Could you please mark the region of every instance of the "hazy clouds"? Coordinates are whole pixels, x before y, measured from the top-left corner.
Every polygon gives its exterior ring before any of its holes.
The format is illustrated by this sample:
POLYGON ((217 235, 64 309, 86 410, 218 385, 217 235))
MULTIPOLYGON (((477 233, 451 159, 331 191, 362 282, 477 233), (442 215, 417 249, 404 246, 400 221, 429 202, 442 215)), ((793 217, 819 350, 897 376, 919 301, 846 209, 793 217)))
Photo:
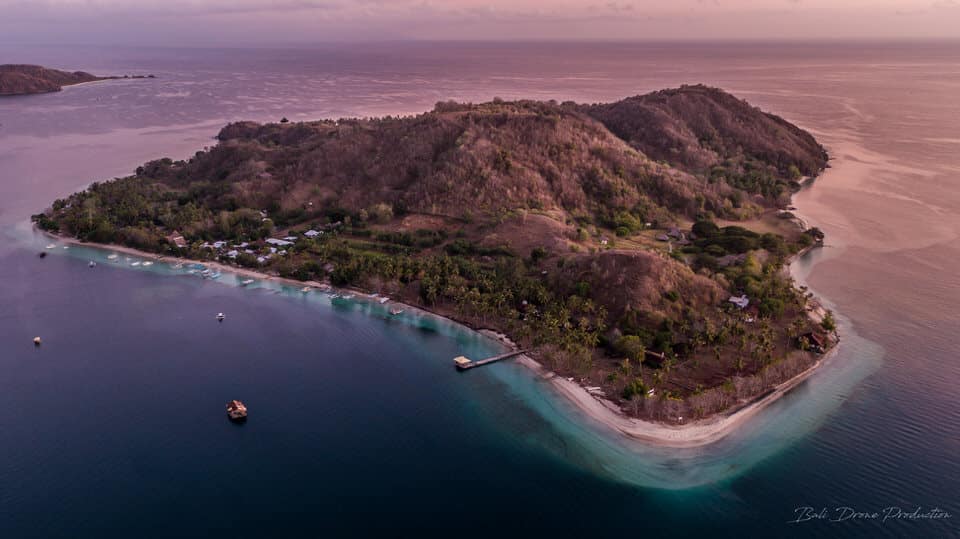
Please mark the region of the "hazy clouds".
POLYGON ((177 0, 0 0, 0 43, 92 43, 209 44, 278 43, 342 40, 409 39, 621 39, 813 38, 960 37, 960 0, 584 0, 177 0))

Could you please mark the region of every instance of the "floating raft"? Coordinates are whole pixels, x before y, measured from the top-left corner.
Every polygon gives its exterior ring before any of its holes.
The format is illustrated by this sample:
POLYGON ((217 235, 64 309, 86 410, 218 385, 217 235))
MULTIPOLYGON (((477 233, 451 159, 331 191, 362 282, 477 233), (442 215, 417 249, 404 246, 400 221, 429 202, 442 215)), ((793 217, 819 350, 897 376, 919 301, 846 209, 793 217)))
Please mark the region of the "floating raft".
POLYGON ((462 371, 478 367, 514 357, 525 353, 525 350, 520 350, 507 353, 481 360, 473 361, 464 356, 459 356, 453 359, 457 369, 462 371))

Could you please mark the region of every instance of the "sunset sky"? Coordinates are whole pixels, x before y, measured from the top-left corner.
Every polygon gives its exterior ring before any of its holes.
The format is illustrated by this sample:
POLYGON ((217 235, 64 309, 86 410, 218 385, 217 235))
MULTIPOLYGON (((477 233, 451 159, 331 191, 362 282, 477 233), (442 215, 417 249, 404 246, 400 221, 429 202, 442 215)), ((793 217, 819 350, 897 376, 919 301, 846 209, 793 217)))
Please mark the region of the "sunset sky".
POLYGON ((485 0, 0 0, 0 43, 85 43, 208 44, 281 43, 387 39, 636 39, 899 38, 960 38, 960 0, 485 0))

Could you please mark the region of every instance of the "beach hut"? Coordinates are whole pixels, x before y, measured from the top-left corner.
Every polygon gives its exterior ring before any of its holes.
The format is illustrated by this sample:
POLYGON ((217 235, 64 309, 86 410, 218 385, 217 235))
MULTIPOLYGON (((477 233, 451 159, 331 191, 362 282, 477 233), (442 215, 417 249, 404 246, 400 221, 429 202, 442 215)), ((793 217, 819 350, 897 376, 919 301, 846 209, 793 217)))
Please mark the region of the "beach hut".
POLYGON ((178 231, 174 231, 166 237, 167 241, 178 248, 184 248, 188 245, 185 239, 178 231))
POLYGON ((740 296, 732 296, 727 300, 736 306, 741 309, 745 309, 750 303, 748 298, 745 294, 740 296))

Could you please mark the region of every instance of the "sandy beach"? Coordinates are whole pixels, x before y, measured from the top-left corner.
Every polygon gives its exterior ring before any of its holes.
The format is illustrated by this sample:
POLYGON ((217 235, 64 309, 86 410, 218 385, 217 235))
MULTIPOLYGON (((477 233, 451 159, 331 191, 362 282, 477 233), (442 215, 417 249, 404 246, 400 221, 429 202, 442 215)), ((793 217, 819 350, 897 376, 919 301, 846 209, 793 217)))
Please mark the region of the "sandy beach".
MULTIPOLYGON (((766 407, 780 398, 805 380, 836 354, 839 346, 835 346, 808 369, 753 400, 740 405, 733 410, 704 419, 679 425, 671 425, 642 420, 627 416, 612 402, 592 394, 575 382, 553 373, 527 355, 522 355, 515 359, 544 380, 548 381, 557 392, 572 402, 583 414, 632 440, 664 447, 690 448, 709 445, 727 436, 766 407)), ((506 336, 487 330, 480 332, 513 348, 513 344, 506 336)))
MULTIPOLYGON (((704 419, 678 425, 660 423, 633 418, 623 413, 612 401, 590 393, 582 386, 551 371, 525 353, 514 360, 529 369, 533 374, 550 383, 554 390, 572 403, 587 417, 633 441, 664 447, 689 448, 709 445, 727 436, 751 418, 804 381, 822 365, 836 355, 839 348, 838 343, 806 370, 752 400, 740 404, 730 410, 704 419)), ((124 246, 83 242, 76 239, 40 231, 50 238, 66 244, 96 248, 158 261, 173 261, 186 264, 201 264, 208 268, 249 278, 274 282, 297 288, 307 287, 335 289, 328 284, 315 281, 298 281, 264 273, 251 269, 238 267, 215 262, 159 255, 124 246)), ((462 322, 418 306, 392 301, 394 305, 429 314, 453 323, 464 325, 516 351, 517 347, 506 335, 485 328, 474 328, 462 322)), ((825 313, 815 300, 814 320, 825 313)), ((364 290, 342 289, 361 294, 368 294, 364 290)), ((803 250, 793 257, 791 263, 808 250, 803 250)))

